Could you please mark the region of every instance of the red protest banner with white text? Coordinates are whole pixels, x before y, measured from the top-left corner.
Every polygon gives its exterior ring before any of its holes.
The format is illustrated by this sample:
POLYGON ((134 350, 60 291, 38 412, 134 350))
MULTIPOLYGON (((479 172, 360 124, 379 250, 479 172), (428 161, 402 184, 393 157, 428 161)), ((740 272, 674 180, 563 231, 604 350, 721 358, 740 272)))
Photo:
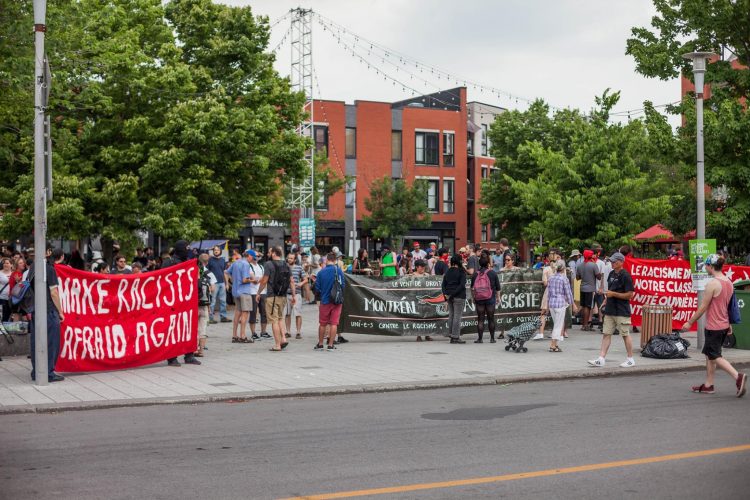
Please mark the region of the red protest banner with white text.
POLYGON ((61 327, 60 356, 55 369, 61 372, 74 372, 125 369, 158 362, 194 351, 197 347, 197 283, 198 271, 196 261, 192 260, 165 269, 134 275, 104 275, 77 270, 67 266, 56 266, 64 318, 61 327))
MULTIPOLYGON (((673 329, 680 329, 685 322, 694 314, 698 307, 697 294, 692 287, 692 276, 689 262, 682 260, 659 260, 628 258, 625 263, 625 268, 631 275, 633 279, 635 292, 631 302, 631 321, 633 325, 640 327, 642 323, 642 310, 645 305, 667 305, 673 308, 673 329)), ((750 279, 750 266, 725 265, 723 271, 728 278, 734 282, 750 279)), ((693 325, 693 330, 697 329, 697 325, 693 325)))
POLYGON ((628 257, 625 262, 625 268, 630 274, 633 280, 635 292, 631 301, 631 321, 633 325, 640 327, 642 323, 642 310, 644 306, 653 305, 667 305, 673 308, 672 329, 680 329, 697 309, 697 295, 692 286, 692 278, 689 261, 680 260, 662 260, 638 259, 628 257))

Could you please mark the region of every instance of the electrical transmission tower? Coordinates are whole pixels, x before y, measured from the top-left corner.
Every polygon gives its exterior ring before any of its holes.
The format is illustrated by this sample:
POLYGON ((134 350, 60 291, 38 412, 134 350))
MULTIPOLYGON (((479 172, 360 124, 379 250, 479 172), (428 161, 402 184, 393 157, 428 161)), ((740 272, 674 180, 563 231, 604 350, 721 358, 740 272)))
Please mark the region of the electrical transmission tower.
POLYGON ((315 205, 314 200, 314 164, 313 117, 313 73, 312 50, 312 17, 313 13, 311 9, 296 8, 291 10, 291 83, 293 91, 305 93, 304 117, 297 130, 298 134, 302 137, 308 139, 310 147, 305 151, 305 158, 308 168, 308 177, 301 181, 294 182, 291 187, 291 198, 288 203, 293 212, 293 225, 296 226, 299 242, 303 248, 314 245, 314 223, 312 227, 312 243, 309 242, 310 234, 310 220, 314 220, 315 205))

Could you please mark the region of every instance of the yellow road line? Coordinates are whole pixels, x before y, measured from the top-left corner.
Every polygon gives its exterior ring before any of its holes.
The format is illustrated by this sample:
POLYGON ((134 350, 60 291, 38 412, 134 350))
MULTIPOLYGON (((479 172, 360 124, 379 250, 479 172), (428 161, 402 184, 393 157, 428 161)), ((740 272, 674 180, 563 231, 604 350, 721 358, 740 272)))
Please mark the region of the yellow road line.
POLYGON ((515 480, 575 473, 630 466, 697 458, 723 454, 750 451, 750 444, 736 446, 650 457, 561 468, 502 475, 441 482, 425 483, 360 490, 355 490, 297 497, 290 498, 285 500, 324 500, 399 493, 423 490, 447 488, 510 481, 515 480))

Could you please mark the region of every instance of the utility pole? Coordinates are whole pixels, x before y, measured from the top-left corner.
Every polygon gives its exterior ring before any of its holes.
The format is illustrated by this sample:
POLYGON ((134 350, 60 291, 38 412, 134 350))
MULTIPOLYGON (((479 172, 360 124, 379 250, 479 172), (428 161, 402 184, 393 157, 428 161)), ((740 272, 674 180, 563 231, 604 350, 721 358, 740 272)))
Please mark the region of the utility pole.
MULTIPOLYGON (((682 55, 684 59, 692 60, 695 89, 696 113, 697 167, 696 183, 697 213, 696 238, 700 240, 705 239, 705 186, 704 163, 704 142, 703 117, 704 76, 708 59, 716 54, 709 52, 693 52, 682 55)), ((701 349, 704 343, 705 327, 705 314, 698 319, 697 348, 701 349)), ((699 308, 703 300, 704 291, 702 286, 697 291, 699 308)))
POLYGON ((46 192, 45 123, 46 107, 43 102, 48 82, 45 78, 44 57, 44 47, 46 27, 46 0, 34 0, 35 68, 34 143, 34 239, 35 255, 33 264, 35 297, 34 304, 34 318, 35 352, 31 354, 35 357, 35 368, 36 384, 42 386, 48 385, 48 365, 46 269, 46 192))

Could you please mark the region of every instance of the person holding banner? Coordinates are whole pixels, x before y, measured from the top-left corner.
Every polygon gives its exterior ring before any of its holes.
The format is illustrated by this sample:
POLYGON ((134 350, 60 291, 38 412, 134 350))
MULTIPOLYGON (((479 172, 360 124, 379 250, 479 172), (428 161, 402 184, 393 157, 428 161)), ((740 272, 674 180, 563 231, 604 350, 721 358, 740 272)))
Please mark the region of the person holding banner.
POLYGON ((714 384, 714 376, 717 367, 724 371, 732 377, 736 385, 736 397, 742 397, 746 394, 747 374, 739 373, 729 362, 722 357, 722 345, 727 335, 732 335, 732 327, 729 320, 728 308, 734 289, 731 280, 722 272, 725 259, 717 254, 712 254, 705 258, 705 270, 713 278, 706 284, 703 301, 696 312, 692 316, 682 327, 682 331, 688 331, 693 324, 706 313, 705 340, 702 352, 706 357, 706 378, 703 384, 692 387, 693 392, 711 394, 715 393, 714 384))
POLYGON ((449 335, 451 344, 465 344, 466 342, 460 338, 461 322, 466 299, 466 272, 463 267, 463 260, 461 256, 457 254, 451 257, 450 263, 450 267, 443 278, 442 285, 442 292, 448 304, 449 318, 449 335))
MULTIPOLYGON (((188 260, 190 253, 189 243, 184 240, 179 240, 175 243, 173 255, 162 262, 161 269, 164 269, 179 264, 188 260)), ((186 364, 201 365, 201 363, 195 356, 196 344, 191 351, 184 354, 184 361, 186 364)), ((168 358, 168 366, 177 367, 181 366, 177 357, 168 358)))
POLYGON ((395 252, 393 252, 388 244, 383 244, 381 251, 381 261, 380 266, 381 272, 381 276, 386 277, 393 277, 397 276, 397 260, 395 252))

